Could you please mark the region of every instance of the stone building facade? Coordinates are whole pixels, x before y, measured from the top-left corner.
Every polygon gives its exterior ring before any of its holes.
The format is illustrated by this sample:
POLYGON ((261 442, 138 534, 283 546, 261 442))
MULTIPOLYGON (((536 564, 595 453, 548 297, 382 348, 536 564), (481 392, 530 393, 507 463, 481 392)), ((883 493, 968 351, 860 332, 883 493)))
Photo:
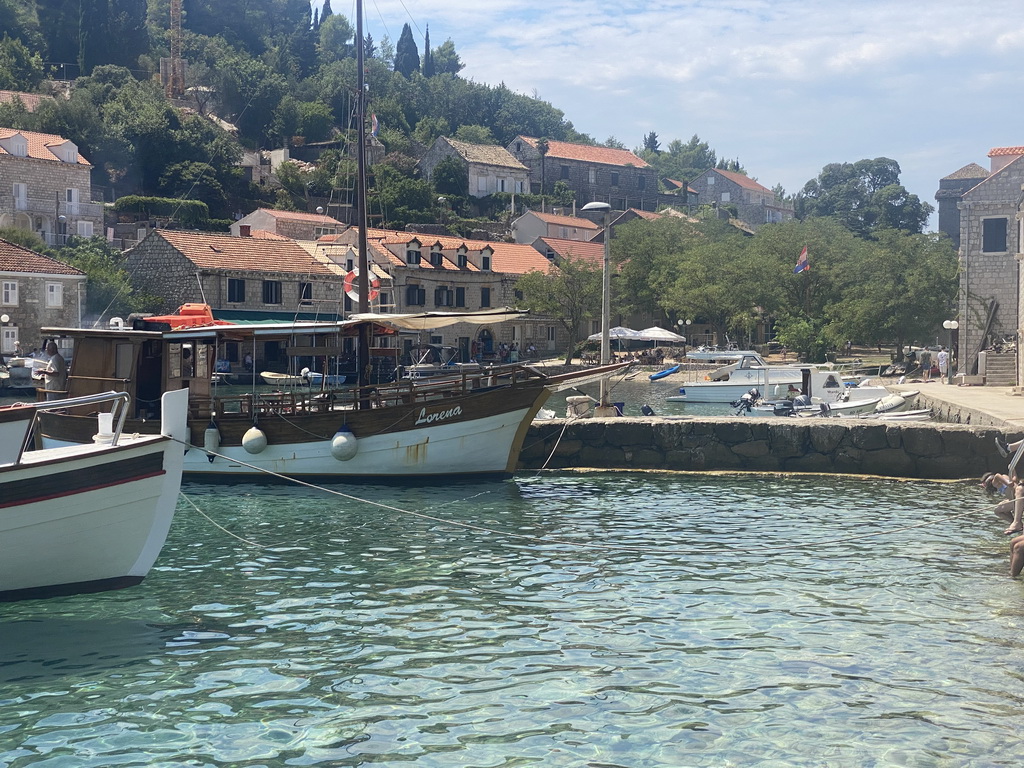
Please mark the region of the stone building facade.
POLYGON ((229 311, 236 317, 247 316, 253 319, 278 313, 293 317, 296 312, 309 313, 332 319, 338 315, 342 302, 345 270, 315 255, 292 240, 237 237, 179 230, 154 230, 135 247, 126 252, 126 266, 135 289, 160 298, 158 313, 171 313, 184 303, 208 303, 215 313, 229 311))
POLYGON ((941 179, 939 183, 939 189, 935 195, 938 212, 938 229, 949 236, 955 248, 960 248, 960 212, 959 205, 965 193, 985 180, 990 172, 976 163, 972 163, 941 179))
POLYGON ((993 164, 989 176, 963 193, 957 205, 959 216, 960 287, 957 317, 959 325, 957 350, 960 370, 969 373, 977 371, 980 351, 986 347, 989 337, 1000 338, 1018 334, 1020 329, 1020 298, 1022 287, 1020 271, 1022 191, 1024 183, 1024 147, 994 148, 989 154, 993 164))
POLYGON ((332 217, 325 214, 278 210, 261 208, 254 211, 230 225, 230 232, 234 237, 248 236, 258 231, 266 232, 295 240, 315 240, 321 236, 336 234, 345 228, 345 224, 332 217))
POLYGON ((25 353, 29 353, 35 347, 42 348, 41 327, 81 327, 86 297, 86 274, 77 269, 0 238, 0 316, 8 318, 0 324, 0 350, 6 357, 15 351, 15 342, 20 342, 25 353))
POLYGON ((777 197, 775 193, 754 180, 740 173, 717 169, 709 169, 690 182, 690 188, 696 191, 699 203, 720 207, 734 206, 740 220, 748 225, 755 231, 761 226, 767 223, 779 223, 793 219, 795 214, 792 205, 777 197))
POLYGON ((431 181, 436 166, 446 158, 454 158, 465 168, 468 179, 468 194, 473 197, 483 197, 498 193, 510 193, 519 194, 528 190, 529 178, 528 169, 504 148, 499 146, 473 144, 442 136, 437 138, 420 162, 420 169, 423 177, 431 181))
POLYGON ((80 153, 74 143, 60 136, 0 127, 0 227, 13 227, 36 233, 51 245, 62 245, 70 235, 86 237, 103 234, 103 205, 92 202, 91 165, 80 153))
POLYGON ((564 181, 573 192, 578 206, 591 202, 608 202, 614 210, 622 211, 632 207, 649 211, 656 210, 658 199, 658 179, 656 171, 645 161, 630 151, 549 140, 546 153, 542 155, 538 147, 539 138, 519 135, 506 148, 519 161, 529 168, 531 191, 551 193, 557 181, 564 181))
POLYGON ((590 241, 601 231, 601 225, 585 218, 560 214, 528 211, 511 223, 514 242, 532 244, 537 238, 548 237, 580 241, 590 241))

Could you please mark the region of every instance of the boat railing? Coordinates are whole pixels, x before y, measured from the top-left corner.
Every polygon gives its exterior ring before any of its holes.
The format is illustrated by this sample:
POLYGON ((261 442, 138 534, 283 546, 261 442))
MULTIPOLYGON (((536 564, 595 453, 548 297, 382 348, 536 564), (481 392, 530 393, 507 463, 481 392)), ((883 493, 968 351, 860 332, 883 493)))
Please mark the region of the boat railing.
POLYGON ((111 431, 105 434, 103 430, 103 419, 98 424, 98 438, 102 436, 102 442, 117 445, 120 438, 128 411, 128 405, 131 399, 128 393, 124 392, 109 391, 100 393, 65 399, 28 403, 22 406, 32 411, 31 418, 15 462, 20 463, 25 452, 33 447, 38 420, 41 413, 56 411, 66 412, 70 409, 85 408, 110 402, 110 422, 108 426, 111 431))
POLYGON ((543 374, 527 366, 508 364, 472 370, 453 371, 449 374, 422 379, 405 380, 362 387, 318 390, 312 392, 293 390, 243 394, 231 396, 191 397, 192 408, 210 407, 215 414, 223 415, 235 413, 249 416, 266 414, 291 415, 355 409, 360 402, 368 401, 374 408, 414 404, 458 396, 474 391, 496 386, 543 378, 543 374))

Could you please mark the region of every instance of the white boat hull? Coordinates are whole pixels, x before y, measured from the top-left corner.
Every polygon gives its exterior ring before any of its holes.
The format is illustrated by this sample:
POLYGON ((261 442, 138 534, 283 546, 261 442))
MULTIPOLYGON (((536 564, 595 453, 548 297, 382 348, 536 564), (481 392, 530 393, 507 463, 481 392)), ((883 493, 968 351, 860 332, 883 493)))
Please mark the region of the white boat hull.
POLYGON ((801 373, 799 369, 785 370, 767 372, 763 370, 743 370, 732 372, 729 381, 701 381, 688 383, 680 387, 680 394, 665 399, 671 402, 719 403, 729 403, 737 401, 752 388, 757 388, 764 394, 767 388, 779 385, 787 386, 791 384, 798 387, 801 382, 801 373))
POLYGON ((190 449, 185 457, 184 471, 191 475, 251 476, 255 473, 274 473, 291 476, 383 478, 494 474, 508 473, 510 460, 521 427, 529 424, 539 407, 539 402, 536 407, 511 411, 474 420, 376 436, 357 437, 358 451, 353 458, 343 461, 332 456, 330 440, 268 446, 258 454, 251 454, 239 446, 217 448, 213 462, 202 449, 190 449))
MULTIPOLYGON (((165 436, 137 436, 120 440, 119 445, 76 445, 26 452, 21 462, 0 465, 0 600, 7 601, 119 589, 139 583, 149 572, 165 541, 173 517, 180 487, 184 448, 165 436)), ((176 403, 164 399, 165 412, 174 415, 164 423, 182 440, 186 437, 185 416, 187 394, 169 393, 176 403)))

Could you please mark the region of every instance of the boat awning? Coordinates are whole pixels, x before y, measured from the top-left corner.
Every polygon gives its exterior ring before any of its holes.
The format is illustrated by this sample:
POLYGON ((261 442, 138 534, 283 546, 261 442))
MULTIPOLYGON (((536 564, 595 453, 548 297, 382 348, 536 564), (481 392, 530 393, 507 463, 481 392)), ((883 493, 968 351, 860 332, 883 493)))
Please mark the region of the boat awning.
POLYGON ((507 321, 527 317, 530 312, 508 308, 500 308, 475 312, 431 312, 410 314, 369 313, 352 315, 343 325, 350 325, 371 322, 404 330, 426 330, 464 323, 480 325, 507 321))
POLYGON ((216 319, 238 324, 287 324, 321 322, 335 323, 342 319, 340 315, 332 312, 322 313, 232 309, 217 309, 215 313, 216 319))

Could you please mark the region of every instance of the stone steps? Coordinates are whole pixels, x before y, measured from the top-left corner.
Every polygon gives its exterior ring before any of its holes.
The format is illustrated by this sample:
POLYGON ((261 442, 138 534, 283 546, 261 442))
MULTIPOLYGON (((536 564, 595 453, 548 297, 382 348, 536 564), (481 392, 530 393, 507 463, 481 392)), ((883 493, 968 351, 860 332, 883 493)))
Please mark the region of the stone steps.
POLYGON ((1017 362, 1016 353, 998 353, 988 352, 986 355, 985 386, 1015 386, 1017 382, 1017 362))

